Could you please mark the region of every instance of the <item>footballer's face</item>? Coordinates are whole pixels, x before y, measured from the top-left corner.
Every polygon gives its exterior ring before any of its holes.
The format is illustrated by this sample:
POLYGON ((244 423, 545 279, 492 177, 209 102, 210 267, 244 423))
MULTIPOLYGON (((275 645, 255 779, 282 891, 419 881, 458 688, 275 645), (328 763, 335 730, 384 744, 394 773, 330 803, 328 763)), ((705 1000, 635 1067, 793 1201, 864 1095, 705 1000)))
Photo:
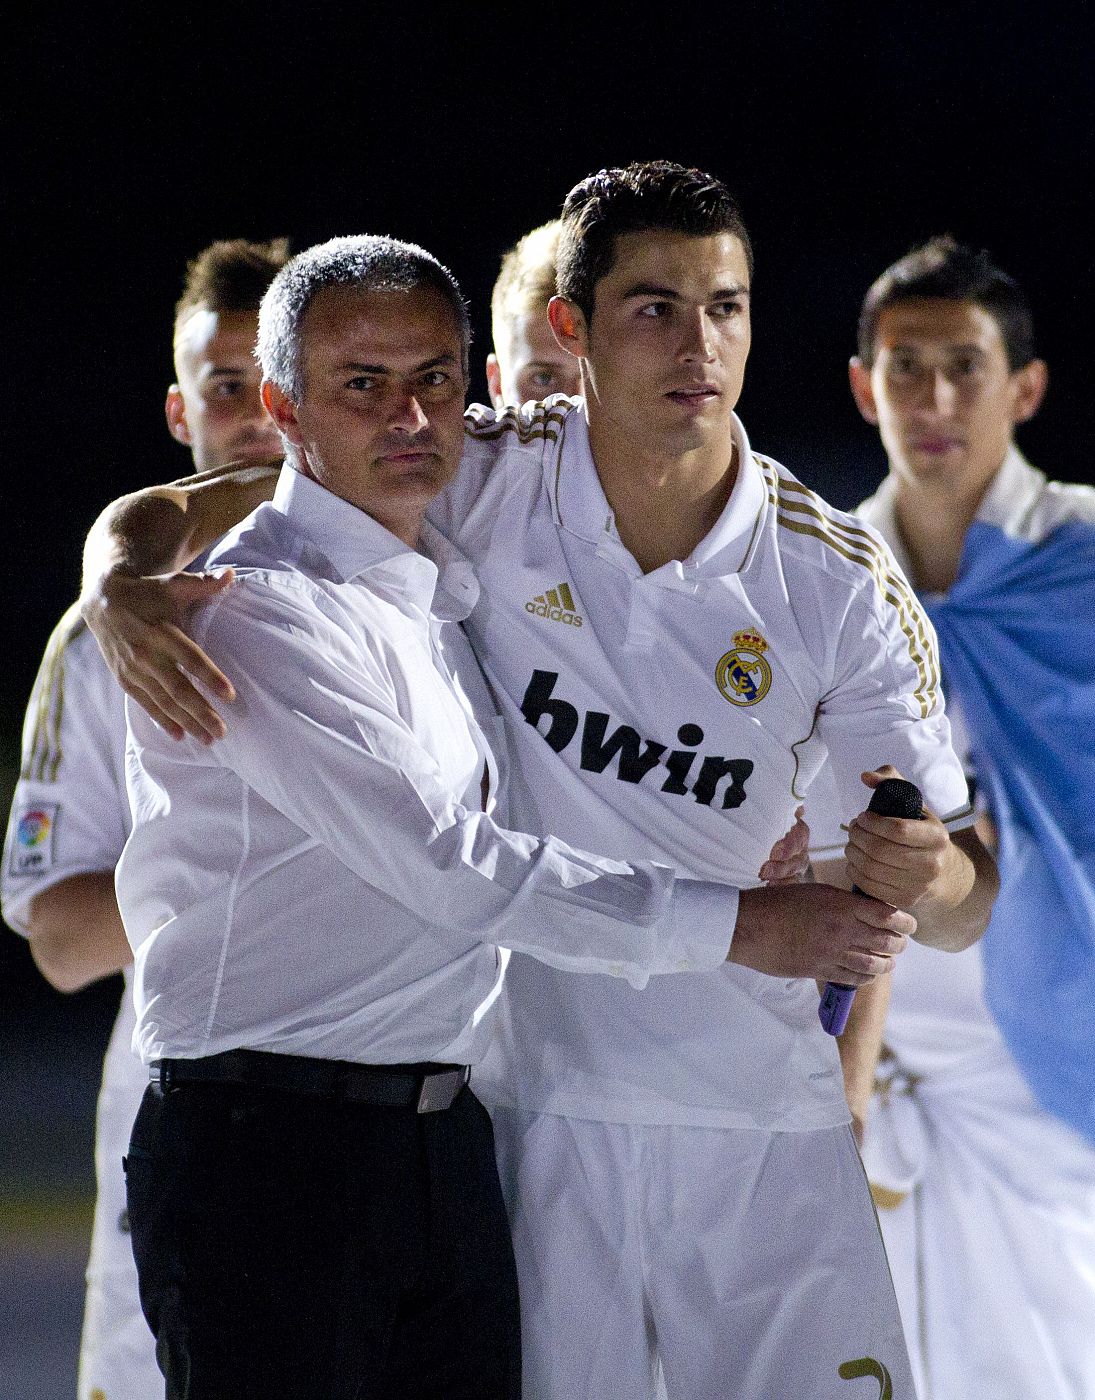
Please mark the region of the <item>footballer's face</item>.
POLYGON ((520 404, 530 400, 542 400, 556 393, 575 395, 581 392, 579 361, 558 345, 552 332, 545 307, 538 311, 516 315, 507 324, 493 355, 488 357, 487 377, 493 403, 497 409, 506 404, 520 404))
POLYGON ((729 233, 699 236, 657 230, 625 233, 616 239, 614 265, 595 285, 592 316, 588 323, 573 303, 552 302, 555 333, 567 313, 574 319, 575 347, 583 362, 584 386, 591 423, 623 440, 633 441, 645 453, 674 458, 690 452, 712 450, 731 458, 731 416, 739 397, 751 341, 748 261, 741 240, 729 233))
POLYGON ((871 368, 854 359, 850 371, 853 393, 863 416, 878 427, 894 474, 907 482, 938 482, 961 496, 979 499, 1002 463, 1017 425, 1035 414, 1045 390, 1045 365, 1039 360, 1012 372, 1000 328, 994 316, 976 302, 928 298, 887 305, 880 313, 871 368))
POLYGON ((334 285, 319 291, 307 309, 301 329, 302 394, 297 404, 268 380, 263 386, 264 401, 293 448, 294 463, 335 494, 368 513, 408 544, 415 543, 425 507, 454 475, 463 449, 464 347, 456 312, 440 291, 423 285, 407 291, 366 291, 334 285))
POLYGON ((198 306, 178 327, 175 339, 176 383, 169 387, 165 410, 172 437, 191 448, 195 469, 202 470, 235 462, 250 463, 271 461, 282 456, 281 440, 264 410, 259 393, 261 375, 253 354, 257 333, 257 314, 251 311, 217 312, 198 306))

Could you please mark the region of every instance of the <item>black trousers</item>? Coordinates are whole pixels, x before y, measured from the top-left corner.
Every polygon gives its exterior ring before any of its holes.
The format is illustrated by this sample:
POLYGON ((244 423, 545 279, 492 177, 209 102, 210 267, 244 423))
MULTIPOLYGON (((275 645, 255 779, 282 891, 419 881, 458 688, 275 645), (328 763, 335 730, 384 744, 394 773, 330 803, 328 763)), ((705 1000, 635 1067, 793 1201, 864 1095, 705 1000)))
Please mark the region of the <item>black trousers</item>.
POLYGON ((349 1103, 264 1087, 186 1083, 165 1091, 150 1085, 135 1123, 126 1164, 128 1206, 143 1309, 155 1336, 169 1400, 517 1400, 520 1394, 519 1323, 516 1275, 487 1112, 466 1088, 446 1111, 418 1114, 414 1109, 349 1103))

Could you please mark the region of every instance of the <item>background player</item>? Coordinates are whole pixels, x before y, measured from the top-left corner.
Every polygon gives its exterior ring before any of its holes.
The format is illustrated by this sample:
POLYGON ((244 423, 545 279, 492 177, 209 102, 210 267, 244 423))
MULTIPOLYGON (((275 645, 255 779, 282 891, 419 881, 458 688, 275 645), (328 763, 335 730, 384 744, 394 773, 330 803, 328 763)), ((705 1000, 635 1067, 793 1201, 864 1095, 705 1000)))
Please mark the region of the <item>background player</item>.
MULTIPOLYGON (((123 971, 126 985, 105 1058, 96 1129, 97 1196, 79 1367, 79 1399, 146 1400, 163 1390, 152 1338, 140 1310, 124 1200, 121 1160, 148 1074, 131 1050, 134 1016, 130 983, 132 957, 115 900, 114 870, 131 826, 124 771, 125 725, 123 698, 89 632, 72 608, 51 636, 27 711, 20 780, 14 796, 3 875, 3 905, 6 921, 29 937, 32 956, 45 977, 60 991, 74 991, 99 978, 123 971)), ((251 243, 238 240, 214 243, 191 261, 175 315, 174 352, 176 380, 168 390, 165 409, 171 435, 190 448, 197 469, 280 457, 281 441, 266 417, 258 393, 260 374, 252 356, 260 296, 288 255, 285 242, 251 243)))
POLYGON ((555 270, 560 224, 557 220, 532 230, 504 255, 491 299, 493 351, 487 358, 486 375, 492 403, 498 410, 508 404, 519 405, 530 400, 543 400, 557 393, 572 395, 580 393, 581 383, 576 360, 557 345, 548 321, 547 306, 556 291, 555 270))
MULTIPOLYGON (((656 163, 592 176, 567 199, 554 330, 581 362, 586 405, 528 406, 499 415, 472 409, 463 470, 434 516, 476 564, 484 599, 468 627, 502 705, 518 761, 512 801, 527 819, 669 859, 681 872, 748 885, 828 747, 843 776, 839 808, 850 819, 866 800, 859 773, 893 760, 960 826, 966 793, 938 701, 930 630, 877 541, 752 450, 734 413, 749 346, 748 237, 726 188, 699 172, 656 163), (535 597, 565 584, 575 607, 536 612, 535 597)), ((787 974, 800 940, 817 936, 807 888, 741 899, 770 916, 740 922, 735 942, 752 966, 713 976, 660 980, 635 997, 616 998, 601 979, 537 978, 523 959, 505 1044, 516 1102, 504 1155, 514 1184, 530 1395, 651 1394, 659 1352, 672 1396, 725 1396, 728 1375, 743 1396, 789 1390, 837 1397, 846 1378, 891 1371, 896 1395, 911 1393, 898 1318, 859 1161, 850 1138, 836 1049, 818 1028, 816 988, 787 974)), ((849 847, 851 877, 917 909, 921 937, 942 946, 963 947, 983 930, 994 885, 991 865, 968 830, 952 838, 934 816, 924 823, 886 822, 868 849, 849 847)), ((111 651, 133 691, 167 723, 215 739, 224 725, 178 667, 188 668, 227 699, 231 685, 172 630, 117 613, 111 651)), ((185 535, 205 537, 221 483, 155 493, 185 535)), ((104 562, 126 560, 133 501, 103 517, 124 534, 89 554, 93 586, 104 562)), ((191 555, 177 537, 156 552, 156 568, 177 566, 191 555)))
MULTIPOLYGON (((868 1129, 867 1152, 911 1351, 921 1370, 921 1400, 988 1400, 1003 1395, 1066 1397, 1095 1394, 1095 1126, 1090 1089, 1095 1076, 1091 1014, 1095 935, 1089 781, 1095 765, 1092 695, 1095 684, 1095 490, 1052 482, 1026 461, 1014 442, 1014 430, 1037 412, 1048 380, 1045 364, 1035 356, 1030 308, 1021 288, 984 253, 938 237, 899 260, 873 284, 863 304, 850 386, 863 417, 880 429, 890 475, 857 512, 888 541, 939 627, 949 715, 978 794, 982 827, 1000 855, 1001 892, 984 942, 945 962, 931 948, 913 947, 895 970, 880 1091, 868 1129)), ((810 804, 823 841, 824 811, 810 804)))

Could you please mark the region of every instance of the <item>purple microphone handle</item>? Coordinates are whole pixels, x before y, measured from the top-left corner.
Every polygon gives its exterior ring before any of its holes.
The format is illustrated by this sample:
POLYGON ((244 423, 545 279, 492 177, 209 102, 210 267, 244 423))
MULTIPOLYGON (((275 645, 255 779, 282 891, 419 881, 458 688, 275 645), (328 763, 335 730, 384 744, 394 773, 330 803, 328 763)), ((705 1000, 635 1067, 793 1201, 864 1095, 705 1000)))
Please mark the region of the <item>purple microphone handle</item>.
MULTIPOLYGON (((885 816, 907 819, 923 819, 922 795, 916 785, 901 779, 884 779, 874 791, 867 810, 885 816)), ((826 984, 819 1007, 819 1017, 823 1030, 837 1037, 844 1031, 849 1016, 856 990, 854 986, 830 982, 826 984)))

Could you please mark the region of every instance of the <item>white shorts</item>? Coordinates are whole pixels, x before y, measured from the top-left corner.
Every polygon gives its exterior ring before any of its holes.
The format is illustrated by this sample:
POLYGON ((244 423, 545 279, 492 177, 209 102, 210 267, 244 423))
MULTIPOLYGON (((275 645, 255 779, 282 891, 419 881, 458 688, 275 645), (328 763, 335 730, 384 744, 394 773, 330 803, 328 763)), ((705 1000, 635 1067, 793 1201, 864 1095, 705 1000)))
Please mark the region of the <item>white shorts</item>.
POLYGON ((122 1159, 126 1152, 135 1115, 148 1080, 148 1070, 129 1049, 134 1020, 128 987, 106 1055, 96 1123, 96 1161, 97 1197, 91 1249, 87 1271, 87 1287, 78 1372, 78 1400, 149 1400, 164 1393, 164 1379, 156 1363, 154 1338, 140 1308, 137 1277, 128 1228, 122 1159))
POLYGON ((916 1400, 898 1310, 868 1186, 848 1127, 793 1133, 675 1127, 635 1127, 496 1109, 494 1115, 500 1173, 510 1212, 521 1292, 525 1400, 656 1400, 659 1360, 669 1400, 773 1400, 784 1395, 816 1400, 916 1400))

